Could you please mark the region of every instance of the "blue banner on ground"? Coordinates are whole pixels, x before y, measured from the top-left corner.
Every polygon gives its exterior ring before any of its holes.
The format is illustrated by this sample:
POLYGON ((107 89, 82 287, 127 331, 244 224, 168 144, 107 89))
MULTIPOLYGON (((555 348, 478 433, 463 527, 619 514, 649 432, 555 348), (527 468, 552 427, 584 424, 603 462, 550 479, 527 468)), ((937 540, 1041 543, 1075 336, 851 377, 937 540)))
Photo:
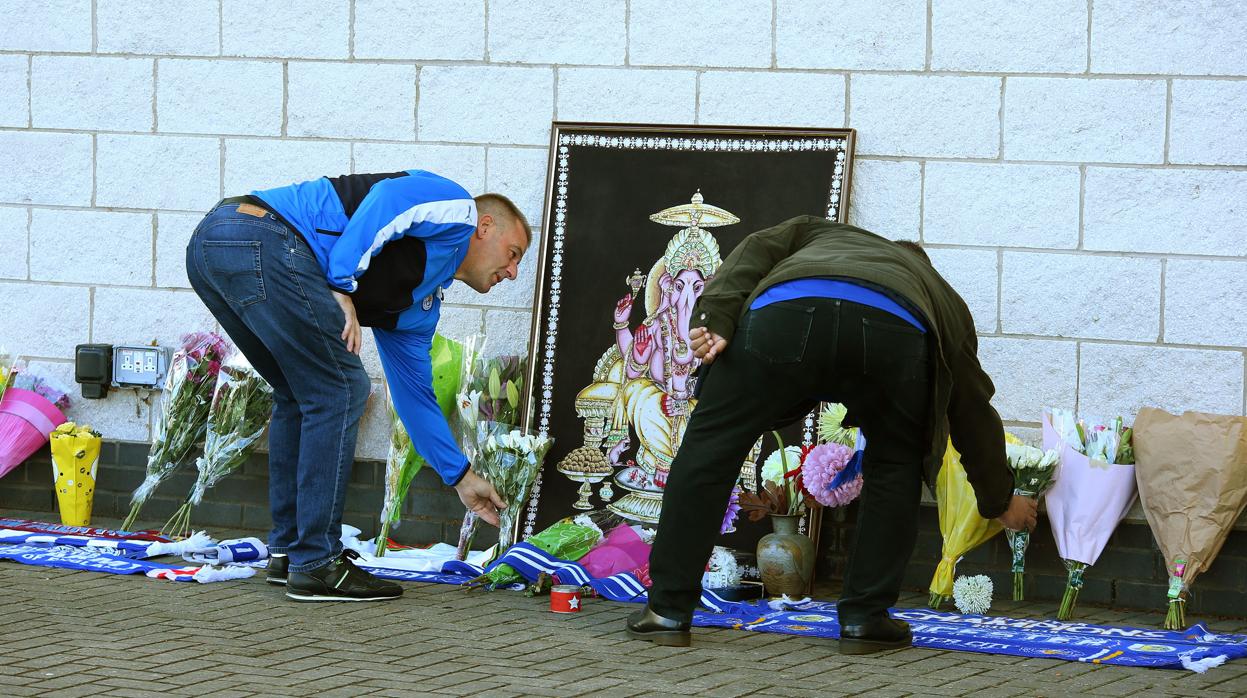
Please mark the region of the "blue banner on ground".
MULTIPOLYGON (((955 614, 924 609, 894 609, 892 616, 910 623, 916 647, 1142 667, 1181 668, 1201 671, 1227 660, 1247 657, 1247 636, 1212 633, 1199 623, 1183 631, 1111 627, 1042 619, 1020 619, 955 614)), ((646 602, 646 589, 628 572, 605 578, 592 578, 581 565, 556 558, 528 543, 516 544, 489 567, 482 568, 462 562, 447 562, 439 573, 369 568, 370 573, 388 579, 427 583, 462 584, 505 562, 531 582, 542 572, 558 575, 560 582, 591 586, 601 596, 618 602, 646 602)), ((697 611, 693 625, 834 639, 840 636, 835 603, 814 601, 773 608, 768 602, 730 603, 707 591, 701 601, 710 612, 697 611)), ((124 557, 120 550, 92 546, 0 544, 0 557, 31 565, 122 574, 139 574, 178 566, 124 557)), ((504 588, 524 588, 521 584, 504 588)))
POLYGON ((94 548, 63 545, 54 547, 37 545, 7 544, 0 546, 0 559, 7 559, 30 565, 119 574, 145 574, 148 570, 159 569, 172 569, 178 566, 124 557, 113 552, 94 548))
POLYGON ((60 535, 49 533, 38 533, 4 528, 0 524, 0 543, 49 547, 66 546, 91 548, 126 557, 140 559, 151 556, 147 553, 152 545, 153 541, 119 539, 80 535, 60 535))
MULTIPOLYGON (((1247 657, 1247 636, 1214 634, 1199 624, 1182 631, 1110 627, 1040 619, 1019 619, 954 614, 923 609, 893 609, 891 616, 910 623, 916 647, 1029 657, 1036 657, 1128 666, 1200 669, 1218 664, 1217 658, 1233 659, 1247 657)), ((737 605, 723 613, 696 612, 693 625, 828 638, 839 638, 839 626, 835 603, 809 602, 784 610, 774 610, 764 602, 737 605)))

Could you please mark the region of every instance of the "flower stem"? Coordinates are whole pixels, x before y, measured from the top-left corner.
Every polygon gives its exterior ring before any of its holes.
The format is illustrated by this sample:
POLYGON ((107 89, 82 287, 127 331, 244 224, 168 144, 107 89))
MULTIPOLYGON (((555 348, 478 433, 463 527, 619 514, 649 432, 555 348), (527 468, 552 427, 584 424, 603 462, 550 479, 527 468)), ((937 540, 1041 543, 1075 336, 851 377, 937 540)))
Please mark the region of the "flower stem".
POLYGON ((937 592, 932 592, 929 597, 929 607, 934 610, 938 610, 947 599, 948 598, 937 592))
POLYGON ((121 528, 125 531, 131 531, 133 526, 136 521, 143 503, 142 501, 137 501, 133 503, 129 513, 123 522, 121 528))
POLYGON ((1163 627, 1167 630, 1184 630, 1186 625, 1185 616, 1185 599, 1179 598, 1169 600, 1168 608, 1163 627))
POLYGON ((390 521, 388 516, 383 516, 380 530, 376 538, 375 553, 375 557, 383 557, 388 547, 388 534, 390 527, 390 521))
POLYGON ((1066 561, 1069 569, 1069 579, 1057 615, 1058 620, 1070 620, 1072 616, 1082 584, 1082 574, 1086 567, 1084 563, 1066 561))
POLYGON ((1015 572, 1013 575, 1013 601, 1024 601, 1024 573, 1020 572, 1015 572))

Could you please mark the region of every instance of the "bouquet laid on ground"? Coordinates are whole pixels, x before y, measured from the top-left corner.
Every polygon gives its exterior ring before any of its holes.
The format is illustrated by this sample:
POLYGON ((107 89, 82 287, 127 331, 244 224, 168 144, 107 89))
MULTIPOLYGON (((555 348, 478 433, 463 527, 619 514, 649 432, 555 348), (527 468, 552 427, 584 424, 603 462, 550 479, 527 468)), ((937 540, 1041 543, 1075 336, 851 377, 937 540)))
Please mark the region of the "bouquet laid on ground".
POLYGON ((50 435, 50 449, 52 458, 53 474, 62 524, 69 526, 89 526, 92 511, 98 461, 101 448, 101 435, 89 426, 66 422, 56 428, 50 435))
POLYGON ((5 475, 24 461, 46 443, 55 428, 67 420, 63 411, 69 407, 69 398, 57 385, 30 369, 23 362, 15 362, 4 371, 5 392, 0 401, 0 476, 5 475))
POLYGON ((221 365, 233 351, 226 340, 214 333, 199 332, 183 336, 181 347, 172 358, 162 395, 162 405, 154 428, 152 448, 149 453, 145 479, 133 493, 131 509, 122 526, 124 530, 131 530, 143 505, 161 482, 186 459, 191 450, 204 436, 217 378, 221 365))
MULTIPOLYGON (((1006 434, 1006 455, 1015 479, 1014 495, 1026 496, 1038 500, 1054 485, 1059 455, 1055 448, 1046 451, 1023 444, 1011 434, 1006 434)), ((1030 540, 1030 530, 1023 529, 1019 531, 1005 530, 1012 555, 1013 600, 1018 601, 1024 600, 1024 556, 1030 540)))
POLYGON ((957 578, 953 587, 953 599, 955 607, 963 614, 983 615, 990 610, 994 588, 992 580, 987 575, 977 575, 968 577, 963 575, 957 578))
MULTIPOLYGON (((385 492, 380 520, 380 531, 377 537, 376 556, 384 556, 389 544, 389 532, 392 527, 397 528, 400 522, 402 504, 413 480, 426 462, 414 448, 407 431, 394 409, 387 385, 387 411, 390 417, 391 435, 386 461, 385 492)), ((444 416, 449 420, 453 414, 461 380, 464 349, 462 344, 438 334, 433 337, 430 353, 434 393, 444 416)))
POLYGON ((983 519, 979 514, 976 496, 960 460, 960 456, 949 441, 936 482, 936 496, 940 527, 943 538, 941 558, 930 585, 929 605, 933 609, 937 609, 954 595, 955 566, 962 556, 991 538, 1003 528, 998 521, 983 519))
POLYGON ((1095 563, 1116 527, 1132 505, 1136 496, 1135 471, 1131 430, 1125 427, 1120 418, 1106 422, 1076 420, 1068 409, 1045 410, 1043 428, 1043 448, 1059 450, 1060 464, 1056 482, 1047 495, 1047 511, 1058 551, 1068 571, 1067 585, 1058 613, 1058 620, 1069 620, 1074 610, 1086 568, 1095 563))
POLYGON ((1186 597, 1195 578, 1210 567, 1231 530, 1247 505, 1247 417, 1188 412, 1178 417, 1157 409, 1143 408, 1134 424, 1137 455, 1136 473, 1140 497, 1147 520, 1163 554, 1169 575, 1168 606, 1164 627, 1170 630, 1184 630, 1186 597))
MULTIPOLYGON (((602 529, 584 515, 573 518, 564 518, 542 531, 529 537, 525 541, 557 558, 570 561, 577 561, 586 555, 603 537, 602 529)), ((491 590, 497 587, 524 581, 522 576, 512 567, 504 563, 498 565, 490 571, 465 583, 468 588, 483 588, 491 590)))
POLYGON ((242 466, 255 448, 270 420, 273 406, 273 392, 271 387, 255 370, 242 354, 238 353, 221 366, 217 377, 215 392, 207 417, 203 454, 195 462, 198 476, 186 501, 172 516, 161 532, 166 535, 182 537, 190 535, 190 517, 192 509, 200 503, 206 491, 222 479, 242 466))

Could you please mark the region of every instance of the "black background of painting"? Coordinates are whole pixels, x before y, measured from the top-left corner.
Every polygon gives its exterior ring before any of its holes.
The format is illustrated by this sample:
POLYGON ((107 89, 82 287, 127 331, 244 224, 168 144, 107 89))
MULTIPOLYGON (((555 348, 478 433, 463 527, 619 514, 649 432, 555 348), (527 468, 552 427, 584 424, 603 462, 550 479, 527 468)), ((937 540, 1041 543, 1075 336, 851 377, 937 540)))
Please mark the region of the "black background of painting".
MULTIPOLYGON (((584 421, 575 413, 574 400, 579 391, 590 384, 596 362, 614 341, 613 312, 616 302, 630 291, 625 281, 637 268, 646 275, 680 228, 651 222, 648 216, 669 207, 688 203, 699 188, 707 203, 725 209, 741 219, 737 224, 707 229, 718 241, 723 259, 746 235, 799 215, 824 216, 837 156, 835 151, 775 152, 636 150, 587 146, 569 146, 566 214, 552 408, 549 433, 555 440, 545 462, 535 532, 566 516, 577 513, 572 507, 578 486, 554 469, 568 452, 582 445, 584 421)), ((552 234, 543 247, 545 262, 544 294, 533 355, 537 370, 532 405, 539 420, 541 379, 549 317, 550 259, 554 253, 552 234)), ((753 551, 759 538, 770 531, 769 522, 752 523, 740 516, 736 532, 723 537, 718 543, 743 551, 753 551)), ((629 326, 634 328, 645 316, 644 287, 635 301, 629 326)), ((802 425, 796 424, 784 432, 785 443, 800 445, 802 425)), ((596 484, 590 501, 596 509, 603 507, 596 484)), ((769 435, 762 448, 763 457, 776 449, 769 435)), ((634 457, 637 441, 633 431, 631 447, 624 459, 634 457)), ((614 502, 627 493, 616 483, 614 502)), ((557 183, 557 166, 549 180, 557 183)))

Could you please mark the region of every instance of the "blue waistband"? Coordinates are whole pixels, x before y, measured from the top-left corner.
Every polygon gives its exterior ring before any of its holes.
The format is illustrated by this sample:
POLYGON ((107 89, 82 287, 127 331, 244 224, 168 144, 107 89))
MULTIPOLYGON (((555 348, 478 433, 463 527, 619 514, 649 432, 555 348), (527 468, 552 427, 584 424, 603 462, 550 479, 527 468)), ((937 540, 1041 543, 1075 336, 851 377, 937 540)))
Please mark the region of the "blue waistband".
POLYGON ((780 301, 802 298, 831 298, 845 300, 873 307, 901 318, 921 331, 926 332, 926 326, 910 312, 886 295, 867 287, 843 280, 826 278, 811 277, 782 282, 768 288, 751 303, 750 309, 755 310, 780 301))

